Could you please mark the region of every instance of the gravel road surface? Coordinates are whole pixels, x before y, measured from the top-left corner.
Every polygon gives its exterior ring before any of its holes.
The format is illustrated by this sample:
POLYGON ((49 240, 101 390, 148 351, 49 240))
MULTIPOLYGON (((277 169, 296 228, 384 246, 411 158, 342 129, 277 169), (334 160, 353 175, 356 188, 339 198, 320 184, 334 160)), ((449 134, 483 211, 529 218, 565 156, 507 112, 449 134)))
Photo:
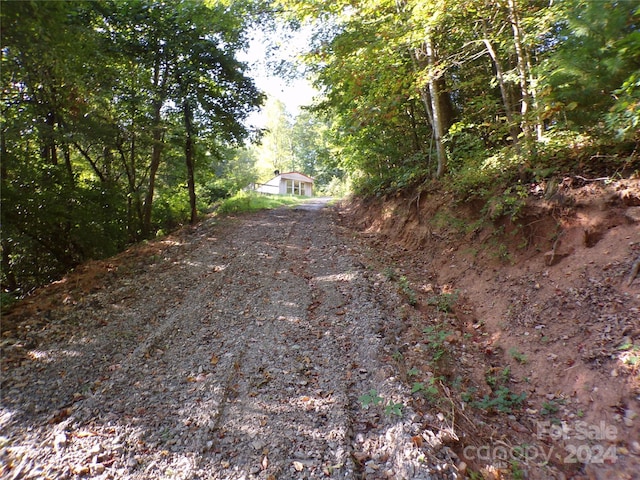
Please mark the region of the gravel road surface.
POLYGON ((323 198, 303 206, 207 221, 162 241, 160 253, 118 266, 90 291, 64 298, 55 308, 37 310, 38 327, 25 327, 3 342, 3 356, 10 360, 19 349, 24 357, 3 368, 0 426, 0 470, 2 478, 199 479, 297 479, 330 478, 402 479, 459 478, 450 450, 431 434, 431 442, 424 433, 425 418, 411 411, 408 387, 400 381, 390 359, 396 347, 390 333, 399 322, 395 312, 402 302, 393 289, 359 259, 358 248, 336 224, 323 198))

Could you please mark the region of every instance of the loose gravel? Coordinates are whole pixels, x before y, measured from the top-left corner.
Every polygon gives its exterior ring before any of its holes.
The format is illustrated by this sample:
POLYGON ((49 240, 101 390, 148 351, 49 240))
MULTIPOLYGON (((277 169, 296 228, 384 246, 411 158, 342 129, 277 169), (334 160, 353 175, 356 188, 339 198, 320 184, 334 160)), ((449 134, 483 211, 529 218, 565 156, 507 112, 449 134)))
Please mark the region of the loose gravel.
POLYGON ((38 314, 37 328, 24 328, 3 339, 3 357, 11 358, 16 349, 26 353, 20 361, 3 369, 0 426, 0 470, 2 478, 193 479, 425 479, 458 478, 455 455, 437 434, 425 431, 425 417, 411 411, 409 389, 400 381, 391 359, 395 339, 388 332, 402 328, 397 310, 403 302, 392 288, 359 261, 357 249, 333 222, 331 210, 318 201, 295 209, 281 209, 219 220, 211 219, 166 241, 162 253, 120 268, 93 291, 38 314))

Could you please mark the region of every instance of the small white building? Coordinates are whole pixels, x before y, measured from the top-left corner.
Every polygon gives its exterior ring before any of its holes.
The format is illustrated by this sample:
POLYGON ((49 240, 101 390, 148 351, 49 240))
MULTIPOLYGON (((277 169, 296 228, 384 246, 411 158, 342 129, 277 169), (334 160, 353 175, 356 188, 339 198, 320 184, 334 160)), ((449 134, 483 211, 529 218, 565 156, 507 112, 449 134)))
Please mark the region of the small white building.
POLYGON ((314 179, 308 176, 298 172, 294 172, 280 173, 276 172, 276 176, 264 184, 257 184, 255 189, 257 192, 264 193, 282 195, 288 195, 313 196, 313 189, 314 179))

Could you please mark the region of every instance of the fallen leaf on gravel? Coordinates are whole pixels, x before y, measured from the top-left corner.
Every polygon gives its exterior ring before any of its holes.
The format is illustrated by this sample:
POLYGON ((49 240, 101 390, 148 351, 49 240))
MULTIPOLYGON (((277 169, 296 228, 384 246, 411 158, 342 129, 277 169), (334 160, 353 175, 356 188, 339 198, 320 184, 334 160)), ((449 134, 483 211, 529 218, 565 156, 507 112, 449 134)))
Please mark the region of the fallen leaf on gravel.
POLYGON ((50 419, 48 423, 50 424, 59 423, 61 422, 72 414, 73 410, 71 407, 67 407, 60 410, 50 419))
POLYGON ((353 452, 352 455, 355 460, 360 464, 362 465, 368 458, 369 457, 368 454, 361 452, 353 452))
POLYGON ((412 439, 413 444, 418 448, 422 446, 423 442, 423 438, 420 436, 413 436, 412 439))
POLYGON ((217 364, 219 361, 219 357, 214 354, 211 356, 210 363, 213 365, 217 365, 217 364))
POLYGON ((82 431, 80 432, 74 432, 71 436, 78 438, 83 438, 97 436, 98 436, 102 435, 92 431, 82 431))

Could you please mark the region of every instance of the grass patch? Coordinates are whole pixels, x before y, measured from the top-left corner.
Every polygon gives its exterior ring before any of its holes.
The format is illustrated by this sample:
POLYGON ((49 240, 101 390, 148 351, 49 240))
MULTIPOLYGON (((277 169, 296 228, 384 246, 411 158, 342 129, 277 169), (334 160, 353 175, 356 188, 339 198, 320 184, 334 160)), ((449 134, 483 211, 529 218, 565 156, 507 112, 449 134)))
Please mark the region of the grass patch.
POLYGON ((309 200, 309 197, 305 197, 286 195, 269 195, 252 192, 240 191, 233 196, 223 201, 218 208, 218 212, 223 214, 234 213, 252 212, 262 210, 278 208, 284 206, 293 206, 302 204, 309 200))
POLYGON ((515 348, 511 348, 508 353, 519 363, 523 365, 527 363, 528 361, 527 357, 525 354, 521 353, 515 348))

